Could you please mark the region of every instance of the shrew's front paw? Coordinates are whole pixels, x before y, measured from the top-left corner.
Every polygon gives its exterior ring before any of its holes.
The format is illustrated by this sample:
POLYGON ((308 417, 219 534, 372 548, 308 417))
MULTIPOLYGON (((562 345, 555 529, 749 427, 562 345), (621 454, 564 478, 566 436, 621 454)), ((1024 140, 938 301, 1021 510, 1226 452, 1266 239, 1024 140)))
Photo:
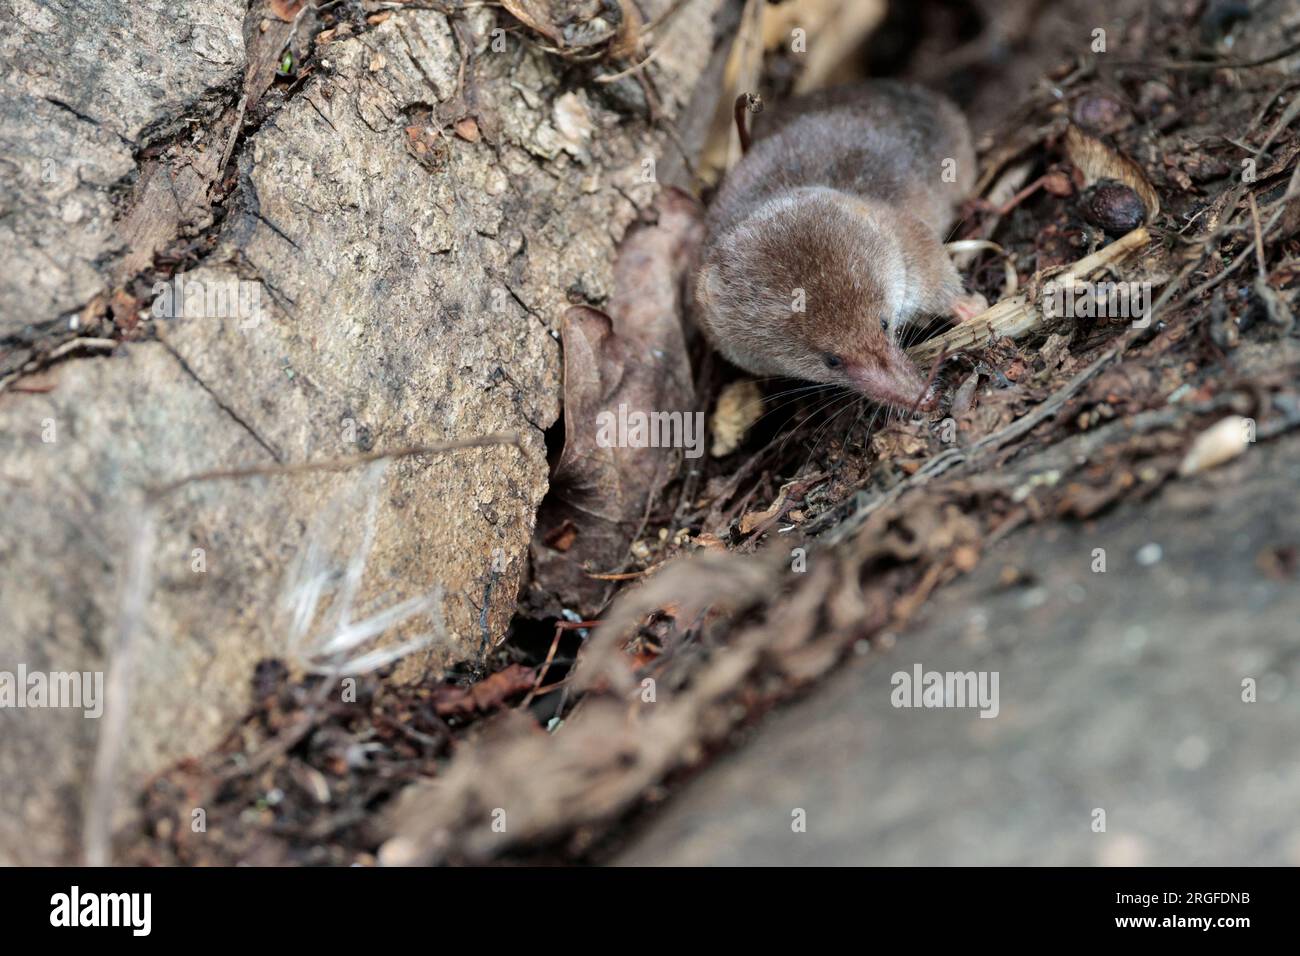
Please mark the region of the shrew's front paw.
POLYGON ((987 300, 981 293, 963 293, 955 298, 949 308, 950 313, 958 323, 966 322, 981 314, 989 308, 987 300))

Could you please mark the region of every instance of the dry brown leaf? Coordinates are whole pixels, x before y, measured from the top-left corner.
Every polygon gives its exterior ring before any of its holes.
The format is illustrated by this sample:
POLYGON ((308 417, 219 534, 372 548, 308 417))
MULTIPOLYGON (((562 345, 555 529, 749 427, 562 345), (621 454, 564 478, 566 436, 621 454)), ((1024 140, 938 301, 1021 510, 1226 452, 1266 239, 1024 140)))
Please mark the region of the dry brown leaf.
POLYGON ((951 418, 959 419, 973 408, 980 377, 980 373, 976 371, 970 373, 959 387, 955 390, 950 409, 951 418))
POLYGON ((642 46, 641 34, 644 24, 640 12, 632 0, 619 0, 622 17, 620 28, 609 48, 609 56, 618 59, 631 59, 637 56, 642 46))
POLYGON ((465 117, 455 123, 454 127, 457 135, 468 142, 475 143, 479 142, 481 136, 477 122, 473 117, 465 117))
POLYGON ((544 541, 547 546, 561 552, 568 552, 577 536, 577 529, 573 522, 567 520, 554 528, 544 537, 544 541))
POLYGON ((602 431, 599 423, 631 426, 637 413, 678 413, 683 427, 695 412, 695 396, 680 318, 679 279, 701 236, 699 207, 687 196, 668 190, 657 199, 657 223, 632 227, 621 245, 614 270, 615 290, 608 313, 585 306, 571 308, 563 321, 565 443, 554 470, 551 492, 539 513, 533 553, 536 582, 566 605, 582 612, 595 611, 608 585, 587 574, 619 569, 650 498, 675 473, 682 451, 674 447, 627 447, 616 432, 602 431), (575 530, 563 552, 545 542, 567 521, 575 530))
POLYGON ((763 530, 781 517, 794 501, 801 501, 808 490, 824 480, 827 476, 823 474, 817 474, 789 482, 781 486, 776 499, 770 507, 759 512, 749 512, 742 517, 739 527, 742 534, 746 535, 763 530))
POLYGON ((515 18, 550 42, 561 55, 572 57, 580 54, 586 59, 601 46, 607 46, 604 55, 616 59, 633 59, 642 47, 641 35, 644 24, 640 12, 631 0, 617 0, 617 7, 602 3, 593 3, 582 0, 502 0, 502 4, 515 18))
POLYGON ((729 551, 726 545, 718 536, 708 532, 704 532, 691 540, 698 549, 719 554, 724 554, 729 551))
POLYGON ((786 504, 783 492, 772 505, 761 511, 749 512, 742 516, 739 525, 739 529, 742 535, 748 535, 762 525, 769 522, 778 516, 786 504))
POLYGON ((1064 143, 1067 156, 1085 177, 1085 184, 1090 186, 1102 180, 1115 180, 1129 187, 1138 195, 1146 209, 1146 223, 1151 222, 1159 212, 1160 206, 1158 195, 1140 165, 1133 160, 1071 124, 1066 131, 1064 143))
POLYGON ((523 24, 549 40, 559 48, 565 44, 560 30, 552 21, 551 3, 546 0, 501 0, 503 7, 523 24))
POLYGON ((761 72, 763 51, 762 28, 765 4, 760 0, 747 0, 730 50, 723 75, 723 81, 706 140, 701 150, 698 166, 700 179, 708 183, 716 183, 725 171, 737 161, 740 155, 739 140, 734 130, 733 105, 739 93, 756 91, 761 72))
MULTIPOLYGON (((818 4, 823 7, 831 7, 825 20, 815 32, 809 29, 806 41, 806 64, 795 85, 795 93, 803 93, 833 85, 836 74, 884 20, 888 5, 885 0, 838 0, 838 2, 818 4)), ((797 10, 808 5, 790 5, 797 10)))
POLYGON ((894 426, 877 431, 871 438, 871 448, 878 458, 894 460, 917 458, 928 454, 929 443, 926 437, 907 427, 894 426))
POLYGON ((274 16, 285 22, 291 22, 298 16, 305 4, 305 0, 269 0, 270 9, 274 16))
POLYGON ((431 695, 436 713, 441 717, 458 716, 465 717, 498 709, 511 697, 531 689, 536 679, 535 671, 517 662, 469 686, 443 685, 435 688, 431 695))

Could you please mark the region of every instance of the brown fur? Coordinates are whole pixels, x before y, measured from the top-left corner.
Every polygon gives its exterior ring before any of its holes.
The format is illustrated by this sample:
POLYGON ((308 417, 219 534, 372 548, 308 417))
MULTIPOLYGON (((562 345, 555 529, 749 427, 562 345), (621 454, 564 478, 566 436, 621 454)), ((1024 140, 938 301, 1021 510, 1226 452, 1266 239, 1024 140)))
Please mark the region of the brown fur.
POLYGON ((925 384, 896 342, 901 328, 918 317, 947 311, 963 288, 942 246, 943 232, 974 181, 975 159, 966 122, 951 102, 917 87, 888 80, 796 98, 757 131, 753 147, 731 173, 711 206, 702 265, 695 285, 700 322, 717 349, 730 361, 754 373, 849 385, 880 402, 910 406, 925 384), (956 182, 942 182, 944 159, 955 159, 956 182), (839 356, 841 367, 828 368, 826 355, 839 356))

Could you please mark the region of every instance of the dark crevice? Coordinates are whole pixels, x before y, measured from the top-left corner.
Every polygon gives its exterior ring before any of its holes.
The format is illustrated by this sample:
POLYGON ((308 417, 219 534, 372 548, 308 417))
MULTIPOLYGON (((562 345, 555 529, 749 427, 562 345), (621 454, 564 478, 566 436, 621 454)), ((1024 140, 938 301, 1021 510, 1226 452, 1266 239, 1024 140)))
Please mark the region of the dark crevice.
POLYGON ((44 100, 54 106, 67 112, 82 121, 88 123, 113 135, 124 143, 137 150, 141 147, 138 143, 110 128, 101 121, 78 110, 69 104, 55 97, 43 96, 44 100))
POLYGON ((253 213, 257 219, 264 224, 274 233, 294 248, 300 252, 302 251, 299 245, 279 227, 264 216, 259 210, 253 213))
POLYGON ((201 388, 210 395, 219 408, 224 412, 265 450, 279 464, 283 464, 283 458, 280 452, 257 432, 254 428, 219 396, 190 366, 177 350, 168 343, 160 340, 162 345, 177 362, 183 371, 201 388))

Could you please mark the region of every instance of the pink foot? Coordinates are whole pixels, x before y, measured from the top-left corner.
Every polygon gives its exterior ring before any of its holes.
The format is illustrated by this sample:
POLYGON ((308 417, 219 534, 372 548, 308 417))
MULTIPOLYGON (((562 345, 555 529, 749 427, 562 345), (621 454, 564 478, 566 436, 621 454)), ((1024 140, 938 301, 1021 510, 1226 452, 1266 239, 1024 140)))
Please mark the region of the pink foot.
POLYGON ((981 314, 989 308, 987 300, 981 293, 967 293, 957 297, 953 302, 950 308, 951 313, 958 323, 965 322, 981 314))

